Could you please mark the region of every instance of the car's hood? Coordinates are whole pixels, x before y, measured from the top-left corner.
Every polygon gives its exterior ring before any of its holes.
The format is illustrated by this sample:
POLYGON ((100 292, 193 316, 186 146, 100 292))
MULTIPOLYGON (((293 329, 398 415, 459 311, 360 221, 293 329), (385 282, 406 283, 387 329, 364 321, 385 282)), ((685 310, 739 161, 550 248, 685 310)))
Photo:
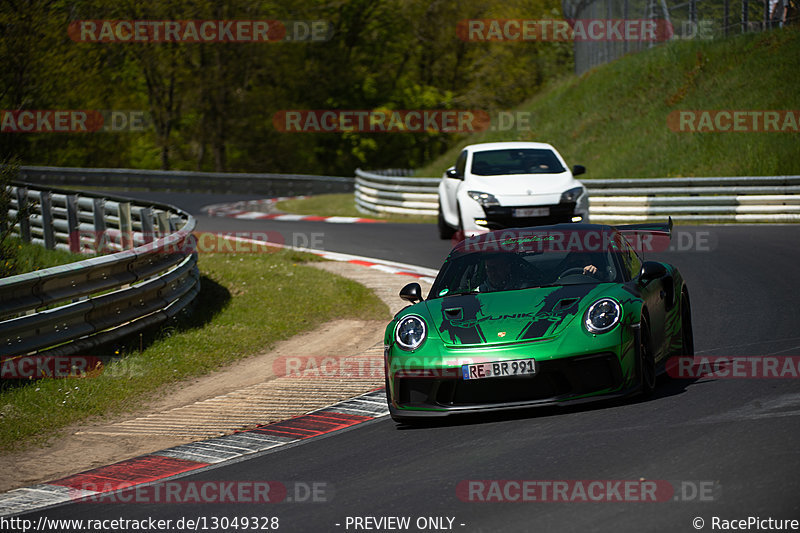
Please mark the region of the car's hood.
POLYGON ((501 344, 556 336, 577 316, 582 314, 591 303, 603 293, 603 285, 591 284, 581 284, 488 293, 478 293, 425 300, 432 322, 432 329, 436 330, 445 344, 501 344))
POLYGON ((526 198, 537 202, 558 203, 563 192, 581 184, 571 176, 570 172, 566 171, 558 174, 530 174, 491 176, 470 176, 467 186, 470 190, 474 190, 491 193, 500 201, 501 205, 519 205, 519 201, 526 198), (509 203, 504 203, 502 199, 508 199, 509 203))

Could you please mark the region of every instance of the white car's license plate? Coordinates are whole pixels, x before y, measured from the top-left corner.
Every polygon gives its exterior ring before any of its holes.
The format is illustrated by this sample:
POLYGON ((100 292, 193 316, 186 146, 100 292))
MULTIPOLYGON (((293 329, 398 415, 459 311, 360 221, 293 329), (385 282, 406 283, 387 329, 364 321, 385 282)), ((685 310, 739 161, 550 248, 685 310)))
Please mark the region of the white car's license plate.
POLYGON ((495 377, 502 377, 524 375, 532 375, 536 373, 536 365, 534 359, 527 359, 525 360, 501 361, 502 362, 469 364, 462 365, 462 376, 464 380, 479 379, 495 377))
POLYGON ((512 213, 513 217, 530 217, 545 216, 549 216, 550 212, 549 207, 545 207, 541 208, 517 208, 513 209, 512 213))

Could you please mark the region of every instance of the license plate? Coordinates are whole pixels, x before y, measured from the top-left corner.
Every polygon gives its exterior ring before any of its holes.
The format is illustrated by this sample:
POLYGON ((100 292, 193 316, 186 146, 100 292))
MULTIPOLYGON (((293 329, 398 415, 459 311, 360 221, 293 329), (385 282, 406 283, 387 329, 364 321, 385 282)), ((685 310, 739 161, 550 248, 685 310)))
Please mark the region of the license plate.
POLYGON ((530 359, 524 360, 502 361, 501 362, 469 364, 462 365, 462 376, 464 380, 479 379, 495 377, 503 377, 523 375, 532 375, 536 373, 536 365, 534 360, 530 359))
POLYGON ((513 217, 530 217, 545 216, 549 216, 550 212, 549 207, 545 207, 541 208, 517 208, 513 209, 512 213, 513 217))

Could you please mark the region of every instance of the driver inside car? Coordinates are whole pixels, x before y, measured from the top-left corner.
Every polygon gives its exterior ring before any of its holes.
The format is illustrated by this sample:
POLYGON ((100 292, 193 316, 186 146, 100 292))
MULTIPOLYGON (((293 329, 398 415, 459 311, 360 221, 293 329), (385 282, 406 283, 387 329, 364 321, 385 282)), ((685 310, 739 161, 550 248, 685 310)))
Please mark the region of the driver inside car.
POLYGON ((495 291, 508 290, 511 284, 511 269, 509 263, 501 257, 497 256, 487 260, 484 264, 486 274, 484 280, 478 287, 479 292, 490 292, 495 291))
POLYGON ((569 270, 575 270, 582 269, 581 274, 589 276, 601 277, 603 272, 602 267, 602 258, 596 254, 584 252, 572 252, 564 259, 559 267, 559 277, 569 270), (600 265, 600 268, 594 264, 600 265))
POLYGON ((518 257, 514 254, 500 254, 486 259, 483 264, 485 275, 483 282, 478 287, 478 292, 489 292, 520 289, 532 286, 537 280, 532 279, 530 268, 526 269, 522 267, 524 260, 518 257))

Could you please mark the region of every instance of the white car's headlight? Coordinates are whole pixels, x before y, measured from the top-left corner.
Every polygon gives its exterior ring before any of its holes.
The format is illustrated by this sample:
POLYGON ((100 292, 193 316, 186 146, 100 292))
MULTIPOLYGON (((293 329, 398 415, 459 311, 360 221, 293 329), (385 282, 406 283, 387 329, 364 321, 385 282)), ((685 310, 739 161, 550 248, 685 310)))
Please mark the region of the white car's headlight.
POLYGON ((620 305, 614 300, 610 298, 603 298, 591 304, 586 313, 584 323, 586 328, 590 333, 597 334, 606 332, 612 329, 620 320, 622 313, 620 305))
POLYGON ((399 346, 405 350, 413 350, 419 347, 425 340, 427 331, 425 323, 419 316, 413 315, 407 315, 397 323, 395 331, 395 338, 399 346))
POLYGON ((584 193, 584 187, 576 187, 571 189, 564 192, 561 197, 561 202, 569 203, 576 202, 579 197, 584 193))
POLYGON ((479 203, 482 207, 486 207, 499 206, 499 202, 494 195, 485 192, 477 191, 468 191, 468 195, 474 200, 479 203))

